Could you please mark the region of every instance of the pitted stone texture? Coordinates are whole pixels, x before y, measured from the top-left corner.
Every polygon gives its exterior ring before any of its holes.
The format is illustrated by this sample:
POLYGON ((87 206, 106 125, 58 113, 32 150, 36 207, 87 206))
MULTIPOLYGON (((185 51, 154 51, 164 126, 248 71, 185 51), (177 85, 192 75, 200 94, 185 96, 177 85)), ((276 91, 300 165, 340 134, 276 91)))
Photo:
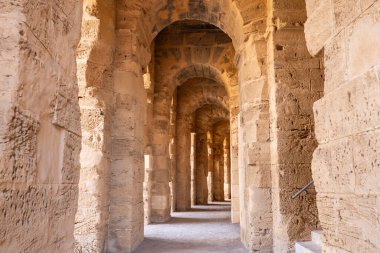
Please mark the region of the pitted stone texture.
MULTIPOLYGON (((323 252, 378 252, 380 248, 380 242, 378 238, 379 224, 375 217, 379 216, 379 211, 375 199, 379 197, 378 180, 379 169, 377 152, 379 139, 378 135, 379 121, 379 59, 376 47, 380 40, 377 32, 379 24, 379 1, 370 0, 368 1, 353 1, 349 3, 338 1, 331 1, 331 7, 329 11, 334 13, 333 34, 319 46, 313 45, 313 41, 308 39, 308 43, 314 47, 325 47, 325 67, 326 81, 324 97, 316 102, 314 106, 314 112, 316 124, 316 135, 319 145, 314 154, 312 166, 313 176, 318 194, 317 199, 320 220, 323 230, 323 252), (367 38, 363 40, 364 33, 367 38)), ((319 27, 310 22, 309 36, 315 36, 319 27)), ((310 12, 315 12, 315 7, 307 2, 310 12)), ((322 17, 314 16, 320 22, 325 22, 322 17)))
POLYGON ((77 71, 79 90, 79 100, 81 111, 82 145, 81 157, 81 172, 79 186, 79 192, 78 211, 76 215, 75 238, 75 252, 103 252, 108 228, 109 208, 109 200, 108 193, 110 176, 109 172, 110 160, 110 129, 112 110, 112 69, 113 53, 115 45, 114 5, 112 2, 100 0, 96 1, 90 1, 84 0, 83 5, 84 10, 81 31, 82 35, 77 50, 77 71))
POLYGON ((80 138, 79 109, 77 98, 75 51, 80 36, 81 2, 76 0, 59 3, 55 1, 33 1, 1 1, 0 6, 1 25, 0 62, 2 67, 0 73, 2 99, 0 105, 1 124, 0 131, 0 179, 1 183, 0 198, 3 204, 0 209, 1 217, 0 252, 69 252, 73 250, 73 242, 74 218, 77 207, 78 193, 80 138))

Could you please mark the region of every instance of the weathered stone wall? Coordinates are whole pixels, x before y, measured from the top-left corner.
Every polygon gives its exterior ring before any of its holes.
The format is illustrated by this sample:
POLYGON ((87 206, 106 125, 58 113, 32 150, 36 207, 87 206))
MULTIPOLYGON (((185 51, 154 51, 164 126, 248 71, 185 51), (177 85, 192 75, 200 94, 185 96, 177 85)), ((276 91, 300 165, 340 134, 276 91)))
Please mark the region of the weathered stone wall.
POLYGON ((114 20, 115 16, 114 3, 107 1, 90 1, 86 0, 83 4, 83 14, 81 40, 77 50, 77 73, 79 89, 79 100, 81 111, 82 141, 81 162, 79 189, 78 210, 76 215, 75 228, 76 252, 103 252, 108 228, 109 199, 108 195, 110 162, 110 143, 111 117, 113 109, 112 102, 113 97, 112 88, 112 68, 115 40, 115 27, 114 20))
POLYGON ((304 1, 273 1, 272 10, 273 30, 268 41, 268 50, 270 97, 271 135, 271 163, 272 185, 273 235, 273 252, 294 252, 294 241, 310 240, 311 230, 317 229, 319 224, 314 190, 309 189, 308 193, 292 200, 292 195, 312 180, 311 173, 311 166, 312 154, 316 147, 316 141, 314 135, 314 122, 312 108, 313 102, 320 98, 323 91, 323 63, 320 56, 312 57, 307 50, 304 36, 303 25, 306 19, 306 10, 304 1))
POLYGON ((250 36, 241 49, 238 58, 240 100, 239 135, 239 178, 240 200, 240 216, 241 236, 244 243, 251 251, 268 252, 272 252, 272 216, 271 193, 270 150, 269 117, 268 84, 266 75, 267 71, 266 66, 266 43, 264 39, 250 36))
MULTIPOLYGON (((190 134, 198 123, 196 110, 206 105, 219 106, 230 112, 232 204, 232 222, 241 221, 242 240, 251 252, 293 252, 293 241, 308 239, 310 230, 318 226, 314 191, 293 201, 290 196, 311 179, 311 155, 316 146, 312 109, 314 103, 316 138, 319 144, 312 165, 325 252, 379 252, 379 154, 379 56, 380 4, 378 0, 305 0, 286 1, 146 0, 87 1, 72 0, 64 1, 0 1, 0 61, 1 65, 0 142, 0 252, 71 252, 76 238, 76 251, 112 252, 133 250, 143 240, 143 154, 150 155, 147 194, 148 221, 166 221, 170 216, 171 204, 184 211, 190 207, 190 134), (183 34, 163 33, 156 38, 157 48, 150 46, 158 33, 175 21, 192 19, 208 22, 224 31, 183 34), (145 91, 143 75, 151 68, 153 85, 145 91), (74 60, 79 37, 82 6, 84 10, 80 45, 77 51, 77 67, 74 60), (181 84, 178 105, 172 103, 176 88, 181 84), (79 203, 74 233, 74 217, 78 200, 78 181, 80 190, 79 203), (78 75, 80 103, 78 107, 76 71, 78 75)), ((209 178, 200 177, 198 190, 200 202, 205 202, 205 195, 222 197, 221 172, 225 165, 225 148, 216 141, 218 147, 208 152, 218 131, 202 129, 202 149, 207 163, 201 172, 209 178)))
POLYGON ((76 76, 75 51, 79 41, 82 2, 73 0, 64 2, 50 1, 19 1, 0 1, 0 87, 1 93, 0 116, 0 252, 72 252, 74 244, 74 217, 76 212, 78 196, 80 138, 81 134, 79 109, 77 97, 78 90, 76 76))
POLYGON ((324 97, 316 102, 314 106, 314 113, 316 125, 316 135, 319 145, 314 154, 312 166, 313 176, 316 185, 319 216, 323 230, 324 252, 332 253, 337 252, 380 252, 379 197, 379 142, 380 103, 379 84, 380 52, 378 48, 380 41, 379 33, 380 27, 379 15, 380 11, 380 1, 371 0, 367 1, 323 1, 317 2, 307 0, 307 13, 308 19, 305 26, 307 43, 309 51, 314 55, 324 47, 325 84, 324 89, 324 97))

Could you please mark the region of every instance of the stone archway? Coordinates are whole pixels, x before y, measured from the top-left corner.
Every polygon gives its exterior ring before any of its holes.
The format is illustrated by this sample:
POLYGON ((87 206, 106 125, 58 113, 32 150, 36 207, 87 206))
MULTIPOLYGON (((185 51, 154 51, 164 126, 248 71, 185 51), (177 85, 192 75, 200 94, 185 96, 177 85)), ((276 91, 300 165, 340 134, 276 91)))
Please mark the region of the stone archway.
MULTIPOLYGON (((210 158, 212 155, 210 144, 213 141, 210 137, 215 125, 221 122, 226 122, 228 135, 222 136, 229 140, 230 129, 229 120, 230 112, 219 106, 218 107, 211 105, 205 105, 195 111, 195 133, 196 137, 194 179, 195 188, 192 193, 193 194, 194 204, 203 205, 214 200, 214 195, 212 186, 213 182, 213 162, 210 158)), ((228 172, 230 169, 230 161, 226 161, 226 167, 229 167, 228 172)), ((228 151, 227 158, 230 154, 228 151)), ((222 153, 224 154, 224 149, 222 153)))
MULTIPOLYGON (((343 29, 350 30, 348 48, 358 53, 372 42, 361 42, 363 24, 369 22, 373 31, 377 26, 375 1, 360 5, 350 20, 334 25, 332 11, 340 8, 325 3, 318 5, 308 4, 309 20, 306 24, 309 49, 314 54, 326 44, 329 55, 311 57, 306 49, 303 25, 307 19, 304 1, 198 1, 119 0, 115 1, 83 1, 82 36, 77 54, 77 70, 74 63, 75 48, 78 43, 82 2, 73 0, 62 4, 50 0, 35 6, 22 0, 16 5, 5 1, 1 6, 5 53, 0 56, 5 68, 1 70, 2 86, 1 121, 1 193, 6 201, 1 210, 1 249, 21 251, 70 251, 72 247, 74 220, 79 186, 79 204, 74 235, 77 239, 77 251, 83 248, 101 251, 132 251, 143 239, 143 155, 146 147, 143 125, 168 124, 172 97, 178 85, 198 77, 209 78, 225 86, 229 100, 232 160, 239 158, 239 168, 232 168, 239 177, 239 192, 233 199, 240 199, 240 218, 243 243, 252 251, 292 252, 294 240, 307 239, 309 231, 317 222, 314 194, 291 202, 291 194, 311 179, 310 165, 312 152, 317 144, 314 139, 312 104, 326 91, 326 96, 317 102, 315 112, 319 147, 314 158, 314 167, 319 164, 323 170, 314 169, 317 188, 321 194, 320 205, 337 201, 343 210, 351 198, 356 205, 368 200, 345 187, 334 190, 347 195, 343 201, 324 189, 331 180, 322 181, 323 173, 334 167, 323 162, 330 159, 332 153, 347 155, 338 148, 341 138, 348 142, 347 147, 354 143, 366 150, 359 139, 364 131, 372 132, 364 136, 365 140, 376 139, 376 113, 369 118, 358 107, 377 112, 372 106, 379 104, 370 91, 377 91, 376 55, 368 54, 368 60, 358 68, 354 63, 360 57, 353 52, 347 58, 347 70, 339 64, 339 78, 349 77, 335 80, 331 70, 326 71, 327 87, 323 88, 323 57, 328 69, 345 58, 342 47, 345 35, 337 33, 343 29), (187 62, 185 57, 178 59, 178 51, 166 49, 169 58, 176 59, 176 64, 158 66, 157 90, 146 92, 143 76, 148 70, 156 70, 152 60, 160 58, 154 45, 158 34, 177 21, 191 22, 195 20, 213 24, 225 33, 222 40, 229 37, 224 57, 213 61, 203 55, 216 56, 219 49, 202 50, 197 46, 186 52, 198 60, 187 62), (349 119, 335 113, 349 110, 334 103, 339 91, 347 92, 350 106, 349 119), (147 99, 164 101, 156 107, 166 113, 149 122, 147 99), (329 14, 322 34, 311 30, 321 13, 329 14), (348 130, 335 122, 342 118, 357 128, 348 130), (78 180, 80 143, 83 147, 81 176, 78 180), (76 69, 78 74, 80 109, 77 100, 76 69), (367 84, 365 91, 354 82, 367 84), (347 88, 343 90, 334 86, 335 82, 347 88), (363 96, 355 95, 356 89, 363 91, 363 96), (333 130, 324 128, 329 120, 333 130), (340 58, 331 53, 337 48, 340 58), (353 125, 351 118, 357 118, 353 125), (55 227, 65 227, 59 231, 55 227)), ((152 167, 167 167, 168 131, 164 131, 150 140, 155 145, 164 139, 162 153, 157 155, 152 167)), ((363 232, 367 222, 359 218, 360 243, 370 250, 378 249, 374 231, 363 232)), ((360 160, 361 151, 349 149, 347 157, 353 157, 356 166, 364 170, 361 180, 378 174, 364 168, 370 163, 360 160)), ((343 238, 328 225, 329 220, 320 215, 327 233, 328 249, 335 250, 343 245, 334 245, 333 241, 343 238)), ((371 201, 377 196, 376 185, 370 182, 369 186, 355 185, 361 194, 372 194, 371 201)), ((152 180, 160 181, 164 194, 167 188, 164 170, 153 175, 152 180)), ((193 106, 217 102, 214 96, 193 106)), ((168 203, 161 218, 168 218, 170 208, 168 203)), ((192 111, 187 111, 182 117, 191 117, 192 111)), ((333 224, 340 224, 335 213, 333 224)), ((347 225, 351 220, 346 218, 341 222, 347 225)), ((343 162, 334 160, 341 169, 343 162)), ((187 55, 182 47, 179 54, 187 55)), ((375 155, 368 160, 377 160, 375 155)), ((360 208, 364 212, 372 209, 360 208)))

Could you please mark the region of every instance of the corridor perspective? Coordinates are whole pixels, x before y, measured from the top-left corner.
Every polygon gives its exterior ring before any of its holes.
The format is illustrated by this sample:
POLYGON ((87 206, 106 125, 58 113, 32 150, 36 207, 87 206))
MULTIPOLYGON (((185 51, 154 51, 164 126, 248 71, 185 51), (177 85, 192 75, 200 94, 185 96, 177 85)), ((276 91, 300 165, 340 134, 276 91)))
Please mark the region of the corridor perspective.
POLYGON ((204 252, 247 253, 380 253, 380 0, 0 0, 0 253, 200 253, 204 252))
POLYGON ((171 221, 167 223, 148 225, 145 229, 145 238, 143 242, 134 253, 193 253, 191 252, 202 253, 216 252, 223 253, 249 253, 240 241, 239 225, 230 223, 230 202, 214 202, 209 205, 194 206, 191 210, 184 212, 173 212, 171 221))

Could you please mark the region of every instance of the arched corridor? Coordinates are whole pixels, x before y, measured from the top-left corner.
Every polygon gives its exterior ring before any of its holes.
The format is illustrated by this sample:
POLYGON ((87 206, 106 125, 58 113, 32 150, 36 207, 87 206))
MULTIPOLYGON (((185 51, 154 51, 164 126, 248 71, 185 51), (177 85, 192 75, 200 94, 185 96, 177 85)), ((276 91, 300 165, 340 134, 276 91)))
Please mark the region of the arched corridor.
POLYGON ((307 251, 329 253, 380 253, 380 152, 380 85, 380 0, 66 0, 0 0, 0 253, 57 253, 230 252, 297 253, 307 251))

